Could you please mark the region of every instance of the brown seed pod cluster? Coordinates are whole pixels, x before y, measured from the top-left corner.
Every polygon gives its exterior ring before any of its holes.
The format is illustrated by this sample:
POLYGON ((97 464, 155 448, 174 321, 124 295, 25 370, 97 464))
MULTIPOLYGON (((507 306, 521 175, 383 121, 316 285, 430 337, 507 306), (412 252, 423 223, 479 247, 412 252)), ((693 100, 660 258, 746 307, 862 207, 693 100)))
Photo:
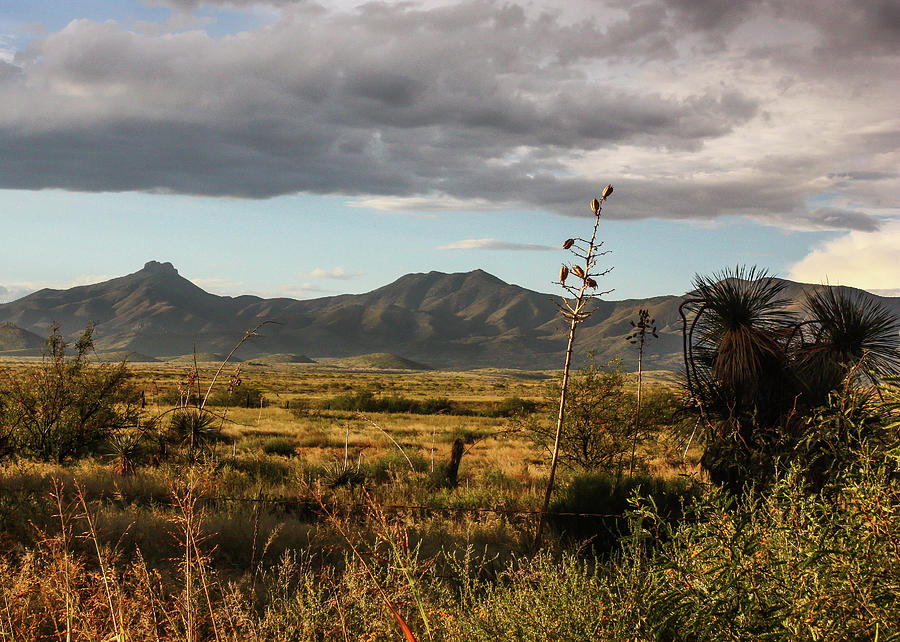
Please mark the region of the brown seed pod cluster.
POLYGON ((608 184, 604 189, 601 195, 601 199, 605 200, 613 193, 614 189, 612 185, 608 184))
POLYGON ((569 249, 573 246, 574 242, 574 239, 570 238, 563 242, 563 249, 569 249))
POLYGON ((600 202, 595 197, 591 202, 590 206, 594 214, 595 214, 599 213, 600 209, 600 202))
POLYGON ((569 272, 568 268, 564 265, 560 267, 559 274, 559 282, 564 284, 569 272))
POLYGON ((576 265, 572 265, 572 273, 573 273, 580 278, 584 279, 585 277, 585 273, 580 266, 576 265))

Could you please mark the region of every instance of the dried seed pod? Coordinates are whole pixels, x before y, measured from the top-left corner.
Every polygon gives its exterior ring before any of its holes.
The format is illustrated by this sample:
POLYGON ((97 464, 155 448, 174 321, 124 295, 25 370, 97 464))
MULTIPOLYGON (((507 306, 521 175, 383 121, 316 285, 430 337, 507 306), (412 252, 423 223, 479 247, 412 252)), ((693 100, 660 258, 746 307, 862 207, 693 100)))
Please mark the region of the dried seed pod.
POLYGON ((588 287, 596 289, 597 287, 597 283, 594 279, 590 278, 586 278, 585 282, 588 287))
POLYGON ((609 183, 604 189, 601 195, 601 196, 604 200, 608 198, 613 192, 614 191, 613 186, 609 183))
POLYGON ((585 278, 585 274, 583 270, 577 265, 573 265, 572 267, 572 271, 574 274, 580 278, 584 279, 585 278))
POLYGON ((591 210, 596 214, 599 212, 600 208, 600 202, 595 197, 591 202, 590 207, 591 205, 591 210))
POLYGON ((559 276, 559 282, 563 284, 564 284, 569 272, 568 268, 564 265, 560 267, 559 276))
POLYGON ((567 249, 571 248, 574 243, 574 239, 571 238, 566 240, 563 244, 563 249, 567 249))

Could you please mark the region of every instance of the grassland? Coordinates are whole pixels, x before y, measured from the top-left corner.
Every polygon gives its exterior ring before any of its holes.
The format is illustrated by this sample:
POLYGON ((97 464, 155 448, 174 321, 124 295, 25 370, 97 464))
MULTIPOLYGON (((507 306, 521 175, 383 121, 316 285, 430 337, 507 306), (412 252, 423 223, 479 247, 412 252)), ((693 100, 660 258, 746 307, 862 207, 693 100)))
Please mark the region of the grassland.
MULTIPOLYGON (((644 444, 641 475, 610 490, 603 479, 564 469, 555 509, 615 515, 579 524, 557 518, 545 548, 536 554, 530 545, 546 479, 547 454, 530 439, 522 409, 535 421, 552 421, 547 390, 556 373, 492 370, 460 372, 389 372, 303 364, 270 366, 241 364, 240 385, 213 406, 222 437, 192 463, 173 453, 163 461, 142 460, 131 475, 119 474, 114 456, 99 455, 62 466, 18 459, 0 467, 0 612, 0 637, 13 639, 368 640, 403 639, 393 607, 419 640, 747 639, 781 617, 780 639, 838 639, 849 630, 859 639, 896 637, 898 570, 897 486, 876 469, 843 493, 853 510, 840 509, 830 531, 816 534, 823 512, 835 509, 800 497, 789 479, 769 495, 733 512, 699 480, 697 442, 686 451, 676 426, 661 429, 644 444), (449 408, 431 413, 358 412, 334 407, 358 394, 418 402, 450 400, 449 408), (456 438, 466 445, 456 485, 447 482, 445 469, 456 438), (637 487, 661 489, 654 504, 627 502, 637 487), (690 519, 682 521, 681 500, 697 503, 690 519), (815 537, 840 553, 820 554, 815 537), (857 599, 838 599, 854 585, 857 599), (876 495, 880 513, 867 513, 876 495)), ((132 366, 134 384, 143 391, 146 416, 164 416, 187 384, 185 364, 149 363, 132 366)), ((205 393, 217 365, 208 363, 190 388, 205 393)), ((653 373, 651 386, 671 386, 666 373, 653 373)))

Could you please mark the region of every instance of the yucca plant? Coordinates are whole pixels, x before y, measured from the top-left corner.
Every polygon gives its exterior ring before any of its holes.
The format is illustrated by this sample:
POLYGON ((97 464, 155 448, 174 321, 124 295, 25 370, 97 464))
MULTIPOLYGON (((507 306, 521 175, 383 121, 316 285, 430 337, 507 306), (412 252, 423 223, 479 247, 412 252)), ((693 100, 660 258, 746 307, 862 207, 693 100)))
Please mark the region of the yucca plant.
POLYGON ((222 439, 219 418, 213 413, 201 408, 186 407, 177 409, 172 413, 169 428, 170 435, 173 441, 183 446, 190 459, 194 459, 200 452, 207 450, 216 442, 222 439))
POLYGON ((137 466, 143 458, 146 451, 144 433, 136 429, 118 431, 110 436, 108 447, 110 456, 112 457, 115 471, 119 476, 131 476, 135 471, 137 466))

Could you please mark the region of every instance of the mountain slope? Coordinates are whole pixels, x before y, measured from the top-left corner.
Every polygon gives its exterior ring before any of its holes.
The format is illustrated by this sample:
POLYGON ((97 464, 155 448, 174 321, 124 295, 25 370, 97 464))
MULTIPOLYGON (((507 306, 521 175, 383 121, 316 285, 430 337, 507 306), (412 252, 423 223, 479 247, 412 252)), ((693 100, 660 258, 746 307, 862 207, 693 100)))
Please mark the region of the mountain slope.
POLYGON ((31 356, 40 354, 45 342, 39 335, 20 328, 13 324, 8 322, 0 325, 0 354, 5 354, 23 356, 31 356))
MULTIPOLYGON (((137 272, 105 282, 63 290, 42 290, 0 307, 0 319, 42 338, 53 321, 59 323, 63 333, 71 337, 93 322, 98 351, 134 351, 154 357, 200 352, 227 353, 248 329, 265 320, 276 321, 261 328, 258 335, 245 343, 236 356, 245 359, 272 354, 303 354, 312 357, 346 357, 375 353, 390 353, 438 367, 506 367, 540 369, 561 367, 564 338, 554 296, 508 284, 481 270, 452 274, 434 272, 405 275, 392 283, 364 294, 335 296, 311 300, 267 299, 252 296, 226 297, 209 294, 180 275, 170 263, 149 262, 137 272)), ((681 358, 680 316, 677 310, 684 297, 664 296, 642 300, 596 301, 596 312, 581 328, 577 348, 582 360, 590 349, 601 363, 620 355, 629 367, 636 360, 636 351, 625 339, 640 308, 648 308, 660 331, 660 338, 646 345, 646 367, 678 369, 681 358)), ((786 294, 796 300, 815 286, 787 282, 786 294)), ((900 298, 876 298, 900 316, 900 298)))

